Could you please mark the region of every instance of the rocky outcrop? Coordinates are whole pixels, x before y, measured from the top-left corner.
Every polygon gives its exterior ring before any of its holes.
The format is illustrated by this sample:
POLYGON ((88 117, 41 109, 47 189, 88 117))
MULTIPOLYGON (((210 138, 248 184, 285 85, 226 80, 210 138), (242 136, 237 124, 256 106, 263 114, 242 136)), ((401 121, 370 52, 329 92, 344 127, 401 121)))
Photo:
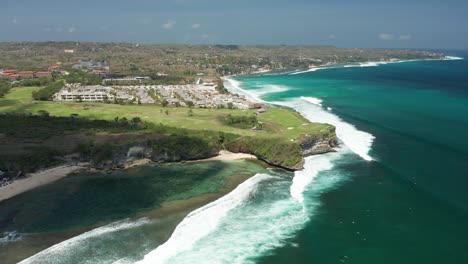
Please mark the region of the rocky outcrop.
POLYGON ((328 135, 320 138, 306 137, 301 141, 300 146, 301 149, 304 157, 310 156, 313 155, 336 151, 334 149, 337 145, 337 139, 335 134, 333 133, 332 133, 328 135))

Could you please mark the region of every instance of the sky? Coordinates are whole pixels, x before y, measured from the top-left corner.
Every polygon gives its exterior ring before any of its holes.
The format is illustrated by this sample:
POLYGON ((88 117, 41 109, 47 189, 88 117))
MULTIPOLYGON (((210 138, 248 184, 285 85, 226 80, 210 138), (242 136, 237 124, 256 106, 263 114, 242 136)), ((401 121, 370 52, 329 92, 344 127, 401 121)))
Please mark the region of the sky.
POLYGON ((305 0, 234 0, 230 1, 220 0, 78 0, 0 0, 0 41, 85 41, 151 43, 215 44, 320 45, 334 45, 340 47, 385 48, 419 48, 468 49, 468 1, 454 0, 360 0, 329 0, 325 1, 305 0))

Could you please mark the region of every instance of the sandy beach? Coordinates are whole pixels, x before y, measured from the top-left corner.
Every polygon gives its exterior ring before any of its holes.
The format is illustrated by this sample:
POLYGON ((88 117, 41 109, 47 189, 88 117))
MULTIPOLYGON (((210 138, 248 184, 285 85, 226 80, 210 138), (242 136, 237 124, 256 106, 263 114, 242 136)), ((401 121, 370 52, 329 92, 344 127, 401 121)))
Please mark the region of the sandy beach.
POLYGON ((33 189, 42 185, 47 184, 62 178, 68 175, 73 172, 83 169, 88 168, 84 166, 74 165, 64 165, 55 167, 48 169, 42 170, 35 173, 26 174, 26 178, 13 181, 11 184, 1 187, 0 188, 0 202, 27 191, 33 189))
POLYGON ((234 160, 251 159, 257 159, 257 157, 253 155, 244 153, 233 153, 225 150, 221 150, 217 156, 211 158, 200 160, 197 161, 215 161, 213 160, 222 161, 230 161, 234 160))
MULTIPOLYGON (((80 165, 64 165, 42 170, 38 172, 26 175, 26 178, 13 181, 11 184, 1 187, 0 188, 0 202, 40 186, 51 183, 79 170, 88 169, 87 164, 80 165)), ((228 161, 246 159, 258 159, 253 155, 242 153, 234 153, 222 150, 219 155, 211 158, 194 161, 191 162, 210 161, 228 161)), ((149 159, 143 159, 141 160, 136 160, 131 162, 127 168, 147 164, 151 162, 149 159)))

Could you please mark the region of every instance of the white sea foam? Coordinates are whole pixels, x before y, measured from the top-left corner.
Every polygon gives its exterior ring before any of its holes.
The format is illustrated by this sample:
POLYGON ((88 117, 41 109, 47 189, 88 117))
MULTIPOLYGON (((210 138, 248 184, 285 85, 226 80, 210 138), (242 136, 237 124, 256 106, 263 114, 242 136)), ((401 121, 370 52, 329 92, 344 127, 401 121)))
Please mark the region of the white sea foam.
MULTIPOLYGON (((298 230, 302 229, 307 222, 319 203, 316 199, 300 199, 301 203, 291 195, 291 183, 288 177, 271 177, 266 180, 260 181, 255 185, 257 191, 249 196, 241 205, 229 211, 205 237, 201 238, 187 250, 179 251, 164 263, 193 263, 195 259, 197 263, 208 263, 212 264, 231 263, 243 264, 248 263, 255 263, 255 257, 266 255, 274 249, 291 243, 287 241, 294 236, 298 230)), ((322 156, 315 156, 306 159, 305 170, 313 169, 302 175, 296 173, 293 179, 300 178, 293 183, 294 189, 301 197, 306 190, 318 195, 334 185, 343 178, 341 176, 331 174, 319 180, 315 179, 319 172, 332 167, 331 160, 341 156, 343 152, 326 154, 322 156)), ((182 245, 191 239, 191 233, 200 231, 196 225, 186 229, 181 233, 178 241, 174 241, 174 247, 182 245)), ((215 208, 209 208, 213 212, 205 213, 204 217, 217 213, 215 208)), ((160 263, 153 260, 146 261, 150 263, 160 263)), ((170 251, 177 250, 173 248, 166 249, 170 251)))
POLYGON ((306 118, 313 122, 326 123, 334 125, 336 128, 336 133, 338 138, 352 151, 357 154, 362 158, 369 161, 373 160, 369 154, 373 141, 375 138, 372 134, 358 130, 352 125, 343 121, 337 116, 328 111, 323 110, 321 106, 310 102, 303 98, 301 99, 297 99, 285 102, 273 102, 276 104, 288 106, 294 108, 306 118))
POLYGON ((230 78, 224 78, 225 82, 224 85, 226 89, 233 93, 243 95, 251 101, 254 102, 258 102, 265 103, 267 102, 258 97, 258 95, 250 91, 245 90, 241 88, 241 82, 237 80, 230 78))
MULTIPOLYGON (((275 104, 287 106, 296 110, 309 120, 313 122, 326 123, 334 125, 336 128, 337 137, 352 151, 364 159, 370 161, 374 160, 369 154, 373 141, 375 138, 372 134, 358 130, 352 125, 343 121, 337 116, 328 111, 322 110, 322 99, 311 97, 301 97, 301 99, 295 99, 283 102, 271 102, 275 104)), ((232 92, 245 95, 250 99, 257 102, 260 101, 265 103, 269 103, 257 97, 259 96, 253 92, 242 89, 241 82, 232 79, 226 78, 227 83, 226 87, 232 92)))
POLYGON ((22 238, 22 234, 17 232, 18 231, 15 231, 11 232, 7 232, 3 233, 3 236, 5 237, 0 237, 0 245, 3 244, 9 243, 21 240, 22 238))
POLYGON ((366 62, 354 63, 342 65, 329 66, 321 67, 314 68, 302 71, 298 71, 291 73, 288 74, 290 75, 294 75, 306 73, 310 72, 314 72, 318 70, 325 70, 341 68, 355 68, 372 67, 376 67, 382 65, 400 63, 410 62, 421 61, 444 60, 457 60, 464 59, 464 58, 452 56, 445 56, 444 58, 440 59, 424 59, 402 60, 394 60, 386 61, 366 62))
POLYGON ((258 97, 262 96, 267 94, 278 93, 290 90, 290 88, 284 86, 276 85, 267 85, 263 88, 254 90, 252 92, 258 97))
POLYGON ((323 102, 322 100, 314 97, 305 97, 304 96, 300 97, 300 98, 310 103, 317 105, 322 106, 322 102, 323 102))
POLYGON ((64 258, 64 256, 74 253, 74 249, 79 249, 83 245, 87 244, 89 239, 101 237, 102 236, 111 233, 128 229, 131 229, 140 226, 151 223, 150 219, 142 218, 136 221, 125 220, 112 223, 92 230, 62 242, 46 249, 20 262, 21 264, 34 263, 44 263, 48 260, 55 260, 64 258))
MULTIPOLYGON (((304 192, 307 187, 319 173, 319 172, 331 169, 333 167, 331 155, 319 155, 317 156, 306 157, 304 165, 304 169, 300 171, 296 171, 292 183, 290 187, 290 192, 291 196, 299 202, 304 204, 304 192)), ((332 155, 335 157, 337 155, 332 155)))
POLYGON ((463 60, 464 58, 453 56, 446 56, 445 59, 448 60, 463 60))
POLYGON ((240 88, 242 83, 238 81, 230 78, 225 78, 225 82, 224 84, 226 88, 230 91, 234 93, 243 95, 247 97, 249 99, 254 102, 258 102, 267 103, 261 97, 264 95, 269 94, 278 93, 290 90, 291 88, 285 86, 277 85, 267 85, 262 88, 253 90, 248 90, 248 91, 240 88))
POLYGON ((166 242, 145 256, 144 259, 136 263, 149 263, 153 264, 160 263, 164 263, 170 258, 181 252, 189 250, 193 247, 195 243, 215 230, 222 218, 226 216, 230 211, 242 205, 255 190, 259 182, 272 177, 266 174, 257 174, 240 185, 233 191, 217 200, 190 213, 177 227, 167 242, 166 242))
POLYGON ((294 72, 290 73, 290 75, 294 75, 306 73, 310 72, 314 72, 319 70, 326 69, 325 67, 321 68, 317 67, 313 68, 311 68, 307 70, 294 72))
MULTIPOLYGON (((240 185, 232 192, 212 203, 192 212, 179 224, 169 240, 145 256, 139 263, 190 263, 196 260, 201 263, 254 263, 253 257, 263 255, 275 248, 283 246, 288 239, 308 221, 311 210, 315 210, 318 201, 306 201, 304 193, 307 189, 315 193, 320 193, 334 185, 342 177, 338 176, 331 177, 328 175, 320 180, 315 180, 320 173, 332 169, 334 160, 342 156, 346 151, 337 152, 305 158, 304 170, 296 172, 292 181, 283 180, 264 174, 258 174, 240 185), (260 187, 262 191, 256 192, 260 187)), ((312 121, 334 124, 337 129, 337 135, 345 144, 351 150, 368 161, 372 159, 368 154, 374 136, 358 130, 353 126, 343 121, 336 116, 322 109, 321 104, 321 99, 310 97, 304 97, 285 102, 274 102, 297 109, 306 118, 312 121)), ((258 97, 262 93, 243 90, 237 80, 227 79, 227 88, 233 92, 243 94, 256 101, 262 100, 258 97)))

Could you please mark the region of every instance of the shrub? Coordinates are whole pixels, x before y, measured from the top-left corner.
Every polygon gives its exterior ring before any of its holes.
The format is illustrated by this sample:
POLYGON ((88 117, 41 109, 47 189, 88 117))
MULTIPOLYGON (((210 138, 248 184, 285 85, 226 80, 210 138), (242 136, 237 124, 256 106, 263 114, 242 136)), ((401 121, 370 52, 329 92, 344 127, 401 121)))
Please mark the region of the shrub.
POLYGON ((53 95, 62 89, 64 85, 64 81, 56 81, 41 89, 33 92, 32 95, 33 99, 36 100, 46 101, 51 100, 53 99, 53 95))

